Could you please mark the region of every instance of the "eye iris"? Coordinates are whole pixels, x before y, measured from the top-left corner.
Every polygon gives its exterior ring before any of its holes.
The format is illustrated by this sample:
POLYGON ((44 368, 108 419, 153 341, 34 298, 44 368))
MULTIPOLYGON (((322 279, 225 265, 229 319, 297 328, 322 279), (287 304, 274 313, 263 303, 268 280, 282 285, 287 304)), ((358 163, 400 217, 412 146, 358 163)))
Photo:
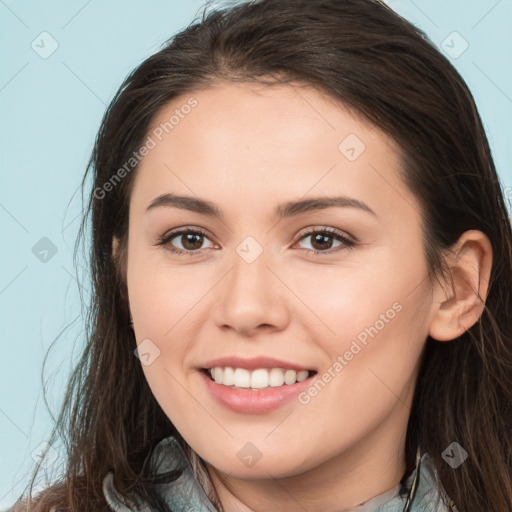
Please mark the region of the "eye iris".
POLYGON ((331 248, 332 244, 332 237, 329 235, 321 233, 317 233, 314 237, 313 235, 313 240, 312 244, 315 249, 317 249, 315 246, 316 243, 330 239, 330 243, 325 244, 321 244, 319 248, 322 249, 327 249, 331 248))
POLYGON ((183 247, 188 250, 195 250, 201 247, 202 243, 202 238, 204 237, 200 234, 192 233, 188 233, 190 234, 183 234, 181 238, 186 241, 183 243, 183 247), (196 240, 196 244, 198 244, 198 246, 193 247, 194 243, 193 241, 194 237, 196 240))

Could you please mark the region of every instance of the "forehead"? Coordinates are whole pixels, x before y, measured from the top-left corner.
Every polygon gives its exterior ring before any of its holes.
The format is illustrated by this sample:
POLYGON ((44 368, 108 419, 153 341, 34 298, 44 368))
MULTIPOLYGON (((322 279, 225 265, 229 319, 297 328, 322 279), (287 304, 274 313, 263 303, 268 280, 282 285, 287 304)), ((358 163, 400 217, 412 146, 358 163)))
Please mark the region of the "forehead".
POLYGON ((262 204, 282 193, 284 199, 337 192, 349 194, 362 194, 362 184, 366 195, 382 195, 381 200, 396 194, 398 188, 407 193, 399 177, 400 151, 395 142, 383 132, 329 96, 311 87, 282 85, 265 86, 243 83, 219 82, 213 87, 181 95, 161 109, 151 122, 147 135, 155 144, 141 162, 136 174, 132 200, 142 204, 165 192, 180 192, 203 197, 215 196, 217 203, 262 204))

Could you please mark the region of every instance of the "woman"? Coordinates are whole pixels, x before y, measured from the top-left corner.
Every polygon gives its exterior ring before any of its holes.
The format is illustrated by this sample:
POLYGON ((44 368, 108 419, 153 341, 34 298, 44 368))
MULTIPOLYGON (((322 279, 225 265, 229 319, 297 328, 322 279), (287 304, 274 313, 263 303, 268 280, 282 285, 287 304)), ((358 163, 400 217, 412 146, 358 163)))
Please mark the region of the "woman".
POLYGON ((510 511, 512 507, 511 448, 512 236, 503 196, 482 124, 472 97, 460 75, 422 33, 383 4, 373 0, 263 0, 216 11, 180 33, 129 75, 105 114, 90 163, 95 176, 88 209, 93 219, 91 263, 94 284, 89 342, 74 373, 58 426, 68 425, 70 445, 66 478, 28 503, 28 510, 82 510, 369 511, 510 511))

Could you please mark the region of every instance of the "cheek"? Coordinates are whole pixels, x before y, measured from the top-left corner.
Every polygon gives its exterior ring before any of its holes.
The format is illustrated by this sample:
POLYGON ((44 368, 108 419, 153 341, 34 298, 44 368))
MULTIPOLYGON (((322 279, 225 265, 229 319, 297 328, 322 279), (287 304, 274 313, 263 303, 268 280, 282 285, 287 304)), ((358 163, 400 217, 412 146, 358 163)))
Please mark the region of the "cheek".
MULTIPOLYGON (((301 312, 297 320, 306 328, 314 328, 316 332, 315 339, 325 339, 333 348, 338 343, 355 338, 367 328, 377 323, 377 328, 382 331, 383 325, 387 327, 397 314, 397 309, 403 310, 400 314, 401 322, 409 316, 404 311, 423 307, 427 297, 418 298, 415 291, 425 278, 426 270, 420 250, 416 255, 409 249, 382 247, 347 257, 346 261, 327 266, 301 263, 288 270, 283 269, 281 273, 303 305, 296 301, 296 313, 301 312)), ((407 322, 415 319, 414 314, 407 322)), ((416 318, 421 320, 422 314, 416 318)))
POLYGON ((338 308, 330 314, 338 313, 334 329, 337 335, 332 342, 322 344, 332 361, 339 363, 332 367, 330 373, 336 375, 326 401, 343 403, 345 412, 351 411, 350 416, 359 429, 377 415, 384 415, 387 409, 393 407, 399 398, 405 402, 409 386, 414 380, 415 371, 428 333, 429 288, 425 283, 419 285, 411 278, 418 275, 418 268, 404 263, 399 273, 391 267, 381 266, 377 275, 373 272, 361 277, 358 288, 356 283, 338 302, 338 308), (360 404, 366 404, 362 410, 360 404))
POLYGON ((150 364, 145 364, 143 356, 141 359, 142 370, 156 400, 169 419, 179 428, 183 428, 194 419, 189 417, 187 413, 191 408, 190 396, 184 389, 186 379, 183 373, 187 360, 188 348, 195 335, 187 330, 187 326, 197 327, 197 321, 194 317, 193 305, 197 300, 198 293, 194 293, 193 286, 186 286, 180 272, 175 272, 149 265, 134 257, 128 273, 128 287, 131 310, 135 321, 134 330, 140 354, 144 349, 150 353, 150 364))
POLYGON ((198 266, 173 264, 162 255, 164 249, 152 250, 140 250, 134 249, 130 255, 127 274, 130 308, 140 333, 145 336, 152 336, 163 341, 172 335, 174 331, 180 329, 185 325, 192 325, 188 316, 200 298, 208 289, 208 283, 211 279, 208 269, 198 266))
POLYGON ((127 280, 130 309, 134 319, 134 330, 140 352, 146 347, 151 355, 151 364, 144 364, 141 357, 143 371, 156 399, 170 417, 174 417, 174 411, 190 410, 190 398, 180 385, 184 383, 184 372, 188 366, 188 358, 191 353, 190 348, 203 324, 203 319, 198 317, 202 310, 198 302, 211 287, 211 276, 206 275, 212 271, 199 270, 199 266, 194 268, 194 277, 191 278, 191 266, 172 266, 162 257, 134 248, 130 254, 127 272, 127 280))
POLYGON ((326 269, 318 268, 308 273, 308 285, 296 280, 297 287, 301 283, 301 297, 315 315, 308 312, 303 316, 302 325, 332 362, 323 380, 330 389, 324 398, 328 401, 341 401, 356 413, 362 401, 373 404, 377 400, 390 405, 388 399, 395 400, 393 392, 399 396, 413 375, 428 333, 428 317, 431 303, 430 290, 426 280, 426 268, 420 247, 412 246, 369 252, 350 268, 326 269))

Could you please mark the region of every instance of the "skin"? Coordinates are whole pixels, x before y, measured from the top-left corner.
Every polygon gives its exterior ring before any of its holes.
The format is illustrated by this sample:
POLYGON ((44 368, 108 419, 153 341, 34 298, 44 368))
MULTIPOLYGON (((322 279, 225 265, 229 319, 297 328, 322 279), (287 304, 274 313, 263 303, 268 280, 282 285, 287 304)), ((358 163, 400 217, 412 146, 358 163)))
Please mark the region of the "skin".
MULTIPOLYGON (((143 371, 157 401, 187 442, 205 462, 226 512, 277 510, 315 512, 347 509, 395 487, 405 471, 405 436, 421 353, 428 335, 444 342, 455 338, 476 322, 484 306, 475 291, 485 300, 492 256, 489 240, 477 230, 465 233, 447 256, 454 278, 453 284, 428 279, 422 240, 422 221, 419 203, 400 179, 400 151, 392 139, 333 100, 310 87, 264 86, 218 82, 214 87, 176 98, 154 118, 151 129, 165 121, 192 96, 199 102, 145 157, 138 168, 130 203, 127 279, 129 301, 137 344, 148 338, 161 352, 143 371), (251 356, 265 355, 288 360, 325 373, 365 328, 373 325, 397 302, 402 308, 307 405, 295 399, 267 414, 240 414, 223 408, 207 393, 198 368, 208 359, 230 355, 251 356), (334 207, 279 220, 271 214, 281 202, 314 197, 343 195, 363 201, 376 215, 354 207, 334 207), (216 204, 224 214, 223 220, 164 205, 144 213, 151 200, 165 192, 204 198, 216 204), (209 233, 193 243, 192 256, 172 254, 157 241, 173 229, 189 226, 209 233), (350 162, 337 146, 350 134, 355 134, 367 147, 357 159, 350 162), (351 249, 333 237, 318 245, 308 231, 334 228, 356 241, 351 249), (250 235, 264 250, 250 265, 235 250, 250 235), (249 468, 236 455, 250 441, 263 456, 249 468), (312 254, 308 249, 324 250, 324 254, 312 254)), ((186 237, 178 236, 166 245, 186 251, 186 237)))

